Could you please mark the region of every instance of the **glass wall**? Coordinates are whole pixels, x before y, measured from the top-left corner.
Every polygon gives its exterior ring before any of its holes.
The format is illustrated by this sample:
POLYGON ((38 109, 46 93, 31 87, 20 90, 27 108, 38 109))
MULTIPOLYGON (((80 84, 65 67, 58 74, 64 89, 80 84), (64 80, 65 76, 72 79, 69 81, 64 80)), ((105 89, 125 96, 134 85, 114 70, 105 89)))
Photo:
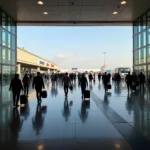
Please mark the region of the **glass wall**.
POLYGON ((138 73, 142 71, 146 76, 147 77, 149 77, 150 75, 150 10, 146 12, 135 21, 133 27, 133 69, 138 73))
POLYGON ((10 95, 12 94, 8 93, 8 91, 9 85, 12 78, 16 71, 16 34, 16 22, 7 14, 1 10, 0 11, 0 85, 1 89, 0 93, 0 105, 10 101, 11 100, 10 95))

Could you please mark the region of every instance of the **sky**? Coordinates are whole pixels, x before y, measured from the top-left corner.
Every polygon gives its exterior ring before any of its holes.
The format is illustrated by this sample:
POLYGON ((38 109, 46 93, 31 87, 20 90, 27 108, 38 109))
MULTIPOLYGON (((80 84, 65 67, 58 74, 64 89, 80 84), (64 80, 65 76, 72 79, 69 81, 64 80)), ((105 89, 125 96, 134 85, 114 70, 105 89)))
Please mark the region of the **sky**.
POLYGON ((36 26, 38 27, 28 26, 19 26, 18 29, 18 47, 24 47, 24 49, 29 51, 37 55, 53 62, 59 65, 65 69, 77 68, 84 69, 97 69, 101 68, 104 64, 104 56, 103 52, 106 52, 106 63, 107 69, 113 69, 117 67, 132 67, 132 51, 133 47, 132 34, 132 26, 113 26, 77 27, 50 27, 52 26, 47 27, 43 26, 42 27, 36 26))

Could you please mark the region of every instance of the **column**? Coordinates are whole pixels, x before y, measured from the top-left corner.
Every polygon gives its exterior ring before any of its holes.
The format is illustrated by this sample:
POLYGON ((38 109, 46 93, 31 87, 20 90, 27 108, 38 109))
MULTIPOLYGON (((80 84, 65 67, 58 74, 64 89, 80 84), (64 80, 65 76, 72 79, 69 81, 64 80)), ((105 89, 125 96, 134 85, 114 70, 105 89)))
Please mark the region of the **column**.
POLYGON ((19 64, 21 63, 17 64, 17 72, 20 76, 21 72, 21 64, 19 64))
POLYGON ((50 74, 50 69, 49 70, 48 68, 47 73, 50 74))
POLYGON ((40 72, 40 67, 37 67, 37 72, 40 72))

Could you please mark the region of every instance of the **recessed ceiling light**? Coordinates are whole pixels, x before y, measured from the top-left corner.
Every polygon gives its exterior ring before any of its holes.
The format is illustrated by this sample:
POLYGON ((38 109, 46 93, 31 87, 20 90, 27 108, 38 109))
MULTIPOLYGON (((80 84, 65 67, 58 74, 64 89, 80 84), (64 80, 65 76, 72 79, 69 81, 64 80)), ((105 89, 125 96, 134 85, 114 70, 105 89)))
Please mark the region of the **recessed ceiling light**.
POLYGON ((127 3, 126 1, 122 1, 121 4, 123 5, 127 3))
POLYGON ((47 12, 43 12, 44 15, 47 15, 49 13, 47 12))
POLYGON ((40 5, 43 5, 44 4, 43 1, 39 0, 37 3, 40 5))
POLYGON ((116 11, 112 13, 115 15, 119 13, 116 11))

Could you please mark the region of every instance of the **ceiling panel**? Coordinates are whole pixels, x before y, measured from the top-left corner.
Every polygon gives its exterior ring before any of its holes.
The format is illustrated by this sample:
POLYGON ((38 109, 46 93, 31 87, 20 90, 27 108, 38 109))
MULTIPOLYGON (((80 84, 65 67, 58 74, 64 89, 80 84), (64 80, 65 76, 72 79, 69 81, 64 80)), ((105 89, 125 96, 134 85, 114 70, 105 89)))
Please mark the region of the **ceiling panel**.
POLYGON ((37 0, 0 0, 0 7, 6 11, 11 16, 19 22, 42 22, 47 23, 57 21, 63 21, 61 22, 70 21, 82 21, 80 22, 86 21, 90 23, 91 22, 97 21, 112 22, 112 21, 119 22, 121 21, 126 22, 131 22, 144 12, 149 8, 150 8, 150 0, 127 0, 127 4, 124 6, 120 6, 120 0, 43 0, 45 4, 41 6, 37 4, 37 0), (119 15, 112 15, 113 11, 117 11, 115 10, 119 11, 119 15), (48 12, 48 15, 43 15, 44 10, 48 12))

